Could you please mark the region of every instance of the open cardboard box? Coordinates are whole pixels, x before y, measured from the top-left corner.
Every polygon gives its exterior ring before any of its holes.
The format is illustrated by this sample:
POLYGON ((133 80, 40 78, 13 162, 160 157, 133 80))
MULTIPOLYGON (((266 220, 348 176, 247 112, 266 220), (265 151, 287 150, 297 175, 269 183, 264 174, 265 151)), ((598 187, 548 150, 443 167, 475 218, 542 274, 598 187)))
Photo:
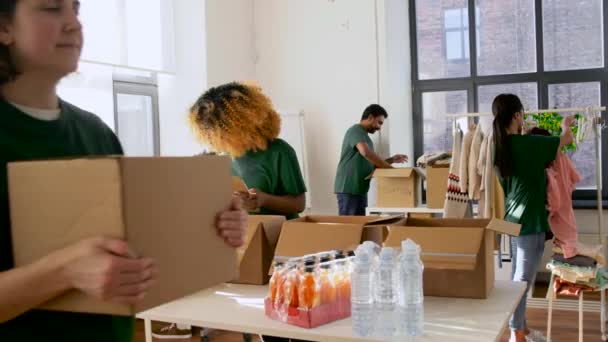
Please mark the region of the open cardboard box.
POLYGON ((261 285, 268 283, 269 279, 269 271, 273 258, 274 252, 285 217, 281 216, 249 215, 248 222, 247 233, 245 243, 242 247, 237 250, 239 261, 239 278, 231 282, 244 284, 261 285))
POLYGON ((448 185, 448 180, 450 165, 439 165, 435 166, 430 166, 426 168, 426 200, 428 208, 443 209, 445 201, 448 185))
POLYGON ((140 304, 131 306, 100 301, 74 290, 43 305, 42 309, 78 312, 123 315, 131 315, 217 284, 233 279, 237 276, 236 251, 226 245, 216 232, 215 222, 217 213, 229 207, 231 202, 230 161, 229 157, 204 156, 198 157, 126 158, 115 157, 18 162, 8 164, 8 174, 14 260, 17 267, 28 264, 54 251, 90 237, 104 236, 126 240, 136 255, 154 258, 160 270, 157 281, 140 304))
POLYGON ((418 175, 414 168, 386 168, 388 169, 379 168, 373 172, 372 177, 377 178, 377 206, 388 208, 409 208, 416 207, 417 199, 417 181, 418 175))
POLYGON ((410 239, 421 246, 421 256, 424 267, 424 292, 425 296, 476 298, 484 299, 488 297, 494 286, 495 279, 494 270, 494 250, 495 232, 516 236, 520 234, 520 225, 496 219, 421 219, 409 218, 401 224, 390 226, 388 235, 384 246, 400 248, 402 240, 410 239))
POLYGON ((294 257, 336 249, 347 250, 356 248, 363 241, 373 241, 381 245, 388 234, 387 225, 396 224, 404 220, 403 216, 380 217, 376 216, 323 216, 311 215, 284 222, 275 253, 275 257, 294 257))

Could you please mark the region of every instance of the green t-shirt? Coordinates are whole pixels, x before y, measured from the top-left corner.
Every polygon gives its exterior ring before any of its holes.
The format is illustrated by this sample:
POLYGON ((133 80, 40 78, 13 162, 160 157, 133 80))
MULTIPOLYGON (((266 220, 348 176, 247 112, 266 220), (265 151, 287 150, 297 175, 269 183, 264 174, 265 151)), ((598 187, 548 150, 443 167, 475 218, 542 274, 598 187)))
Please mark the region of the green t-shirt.
MULTIPOLYGON (((278 196, 293 195, 300 195, 307 191, 301 172, 296 154, 294 150, 288 143, 281 139, 276 139, 271 142, 266 150, 254 152, 250 151, 238 158, 235 158, 232 163, 232 174, 241 177, 245 183, 249 188, 255 188, 265 193, 278 196)), ((260 211, 252 214, 271 215, 283 215, 262 207, 260 211)), ((298 213, 293 213, 285 216, 288 219, 298 218, 298 213)))
MULTIPOLYGON (((65 102, 60 101, 61 113, 59 119, 51 121, 38 120, 22 112, 5 101, 0 99, 0 199, 0 272, 13 268, 13 263, 7 182, 7 163, 13 161, 76 156, 122 154, 122 148, 114 133, 96 116, 65 102)), ((133 340, 134 322, 132 317, 55 312, 40 310, 32 310, 8 322, 0 324, 0 341, 58 341, 67 342, 74 341, 125 342, 133 340)))
POLYGON ((334 188, 334 193, 341 193, 359 195, 367 195, 370 185, 370 180, 366 178, 374 171, 374 165, 362 156, 357 149, 356 145, 361 142, 366 143, 373 152, 373 143, 369 136, 367 131, 359 124, 355 124, 347 130, 343 141, 340 159, 337 169, 334 188))
POLYGON ((522 224, 521 235, 526 235, 550 231, 546 207, 547 189, 547 181, 545 168, 546 164, 555 160, 560 141, 560 137, 550 137, 530 135, 511 135, 508 142, 511 148, 513 175, 500 180, 505 193, 505 220, 522 224))

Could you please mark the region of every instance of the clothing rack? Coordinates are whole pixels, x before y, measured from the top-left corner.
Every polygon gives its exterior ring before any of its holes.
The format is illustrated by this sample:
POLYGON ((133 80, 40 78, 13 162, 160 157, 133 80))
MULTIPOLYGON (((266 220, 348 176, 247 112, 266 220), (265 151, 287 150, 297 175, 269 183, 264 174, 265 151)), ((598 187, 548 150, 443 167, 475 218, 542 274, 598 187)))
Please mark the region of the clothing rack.
MULTIPOLYGON (((606 238, 604 238, 603 225, 602 170, 601 159, 601 134, 604 127, 601 113, 607 110, 605 106, 597 107, 592 107, 541 109, 525 111, 525 114, 556 113, 582 113, 588 119, 592 120, 594 135, 594 141, 596 170, 597 196, 598 242, 603 248, 604 257, 606 260, 607 250, 606 238)), ((608 341, 608 336, 606 333, 606 306, 605 289, 600 289, 601 298, 600 311, 601 321, 601 334, 602 341, 608 341)), ((470 118, 492 116, 492 113, 463 113, 459 114, 447 114, 446 117, 453 119, 453 134, 455 134, 458 127, 455 119, 464 118, 470 118)), ((579 310, 582 311, 582 295, 579 299, 579 310)), ((578 329, 580 334, 582 331, 582 320, 578 329)), ((582 319, 582 313, 579 312, 579 322, 582 319)), ((583 340, 581 334, 579 340, 583 340)), ((551 323, 549 320, 549 329, 551 323)))
MULTIPOLYGON (((551 112, 552 113, 582 112, 587 112, 588 110, 591 112, 602 112, 607 110, 606 107, 581 107, 577 108, 569 108, 549 109, 529 110, 525 111, 525 114, 535 114, 551 112)), ((476 117, 493 116, 493 113, 461 113, 459 114, 446 114, 446 118, 457 118, 476 117)))

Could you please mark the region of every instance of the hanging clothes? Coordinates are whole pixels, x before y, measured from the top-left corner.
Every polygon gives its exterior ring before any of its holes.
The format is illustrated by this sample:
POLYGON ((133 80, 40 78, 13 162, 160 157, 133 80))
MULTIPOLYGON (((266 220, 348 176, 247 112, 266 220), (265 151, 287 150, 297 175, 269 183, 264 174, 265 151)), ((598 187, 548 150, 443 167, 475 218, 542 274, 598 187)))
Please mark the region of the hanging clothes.
POLYGON ((460 157, 462 150, 463 133, 458 127, 454 133, 453 142, 453 148, 452 163, 450 167, 450 172, 448 178, 448 187, 444 204, 444 218, 463 218, 467 212, 468 202, 468 195, 461 190, 459 171, 460 171, 460 157))
POLYGON ((480 201, 479 216, 482 218, 493 218, 504 219, 505 213, 505 206, 504 201, 505 195, 495 170, 494 161, 494 145, 493 136, 491 133, 487 135, 482 143, 482 149, 480 159, 478 165, 478 170, 481 174, 480 201))
POLYGON ((477 163, 477 172, 480 177, 480 195, 478 213, 479 211, 479 217, 485 217, 486 199, 486 191, 485 176, 484 178, 485 173, 485 169, 487 154, 487 145, 491 134, 487 134, 483 139, 480 148, 480 152, 479 159, 477 163))
POLYGON ((471 146, 468 167, 468 171, 469 185, 468 189, 469 195, 469 199, 474 200, 480 200, 481 175, 478 171, 477 167, 481 152, 482 143, 484 139, 483 129, 480 123, 475 130, 471 146))
POLYGON ((547 208, 549 212, 549 223, 552 231, 555 237, 554 243, 561 248, 566 258, 571 258, 577 255, 577 228, 576 221, 572 204, 572 193, 575 189, 575 185, 582 179, 580 173, 577 171, 569 157, 564 153, 559 151, 555 160, 547 170, 547 208))
POLYGON ((469 130, 464 136, 462 144, 460 160, 459 171, 461 191, 468 194, 469 188, 469 162, 471 151, 471 147, 472 143, 475 133, 476 129, 475 125, 472 125, 469 130))

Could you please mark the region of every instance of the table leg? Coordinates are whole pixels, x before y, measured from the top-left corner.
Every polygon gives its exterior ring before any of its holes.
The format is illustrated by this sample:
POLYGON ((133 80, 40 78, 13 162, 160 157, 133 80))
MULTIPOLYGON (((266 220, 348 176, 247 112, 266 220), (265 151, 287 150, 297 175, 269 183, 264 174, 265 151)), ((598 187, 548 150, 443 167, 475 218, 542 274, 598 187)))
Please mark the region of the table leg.
POLYGON ((547 341, 550 342, 551 340, 552 320, 552 314, 554 295, 550 288, 551 293, 547 295, 549 295, 548 315, 547 330, 547 341))
POLYGON ((579 298, 579 342, 583 342, 583 293, 585 292, 581 292, 579 298))
POLYGON ((606 301, 605 294, 606 290, 602 288, 601 293, 601 304, 600 308, 601 324, 601 329, 602 341, 607 341, 606 330, 606 301))
POLYGON ((145 331, 145 341, 148 342, 152 342, 152 327, 151 320, 149 319, 144 319, 145 331))

